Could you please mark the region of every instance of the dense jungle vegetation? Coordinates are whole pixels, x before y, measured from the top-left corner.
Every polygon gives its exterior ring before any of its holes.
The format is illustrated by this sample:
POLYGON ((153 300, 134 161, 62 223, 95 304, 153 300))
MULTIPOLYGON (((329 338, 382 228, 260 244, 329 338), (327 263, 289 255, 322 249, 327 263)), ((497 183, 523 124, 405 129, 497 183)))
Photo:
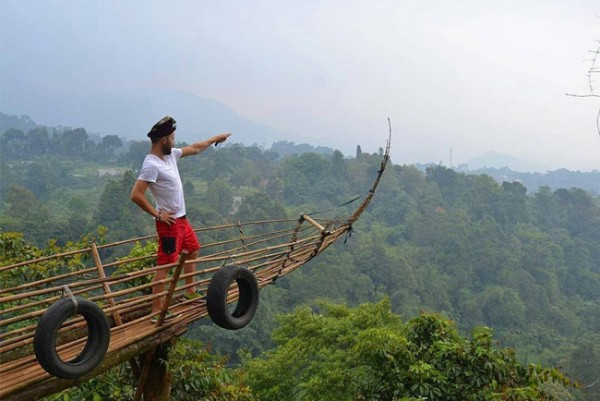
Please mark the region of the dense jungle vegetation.
MULTIPOLYGON (((260 308, 253 322, 244 330, 229 333, 207 322, 197 323, 174 352, 189 356, 185 366, 175 365, 181 382, 174 387, 174 399, 349 399, 459 399, 451 394, 472 394, 472 399, 541 399, 545 390, 565 400, 600 400, 600 201, 597 194, 573 187, 553 189, 545 185, 531 193, 520 182, 499 182, 486 175, 467 175, 436 164, 423 169, 397 163, 393 158, 371 205, 356 225, 353 235, 290 275, 262 291, 260 308), (567 393, 542 382, 542 369, 528 363, 556 367, 581 385, 567 393), (458 380, 457 365, 481 380, 480 386, 458 380), (204 352, 190 351, 195 340, 208 346, 204 352), (501 389, 510 389, 510 397, 502 398, 501 389), (190 376, 191 366, 204 373, 190 376), (472 373, 485 364, 489 371, 472 373)), ((153 221, 128 199, 137 171, 149 147, 149 141, 127 142, 115 135, 95 138, 82 129, 35 127, 6 128, 0 139, 0 264, 6 264, 27 252, 40 254, 92 236, 106 242, 153 233, 153 221)), ((309 152, 294 154, 286 143, 287 155, 255 146, 227 145, 181 161, 180 166, 189 217, 194 226, 298 216, 301 212, 324 211, 322 217, 347 214, 354 206, 334 207, 358 195, 365 195, 379 166, 380 154, 363 153, 360 148, 350 158, 337 151, 328 154, 309 152), (233 208, 233 198, 241 199, 241 206, 233 208)), ((112 372, 77 391, 98 394, 99 399, 121 399, 127 386, 115 384, 120 372, 112 372)), ((560 377, 558 372, 548 369, 545 374, 560 377)))

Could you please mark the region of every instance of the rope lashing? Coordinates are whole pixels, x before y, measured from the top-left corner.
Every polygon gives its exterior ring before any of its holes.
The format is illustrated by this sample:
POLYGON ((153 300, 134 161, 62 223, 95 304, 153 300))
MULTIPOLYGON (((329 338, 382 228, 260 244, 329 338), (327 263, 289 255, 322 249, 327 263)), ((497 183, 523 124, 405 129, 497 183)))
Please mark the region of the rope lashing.
POLYGON ((79 305, 77 300, 67 285, 63 285, 63 290, 68 296, 71 300, 74 305, 74 314, 77 314, 78 312, 78 307, 79 305))
POLYGON ((347 201, 327 209, 320 210, 309 213, 310 215, 319 214, 331 211, 342 207, 350 204, 362 198, 362 194, 357 196, 347 201))
POLYGON ((352 236, 353 229, 354 231, 352 224, 350 223, 348 223, 348 229, 346 233, 345 240, 344 238, 344 243, 347 243, 348 239, 352 236))
POLYGON ((244 238, 244 234, 240 220, 238 218, 237 224, 240 236, 240 241, 244 250, 248 249, 247 248, 247 245, 245 240, 244 238))

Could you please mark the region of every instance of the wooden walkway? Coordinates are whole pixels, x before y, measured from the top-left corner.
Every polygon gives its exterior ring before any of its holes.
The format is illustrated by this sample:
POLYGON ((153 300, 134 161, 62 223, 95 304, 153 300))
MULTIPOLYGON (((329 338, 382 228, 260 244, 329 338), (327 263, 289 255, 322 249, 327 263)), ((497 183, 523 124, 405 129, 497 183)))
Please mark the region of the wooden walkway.
MULTIPOLYGON (((38 364, 32 349, 35 322, 27 324, 29 320, 37 319, 48 306, 48 302, 35 301, 3 309, 0 313, 10 317, 0 322, 0 327, 27 321, 25 327, 0 332, 0 400, 36 399, 48 394, 47 389, 51 389, 51 393, 73 386, 131 358, 173 337, 183 334, 191 323, 207 316, 206 299, 185 300, 182 296, 178 301, 176 295, 183 295, 187 285, 179 285, 174 289, 175 301, 168 309, 176 318, 169 319, 159 328, 151 320, 150 308, 153 296, 149 293, 136 295, 151 287, 152 283, 143 284, 129 288, 122 285, 153 274, 158 266, 143 271, 103 278, 98 277, 74 283, 72 290, 78 295, 95 294, 106 284, 111 288, 125 288, 118 291, 110 291, 101 295, 94 295, 85 298, 105 303, 103 309, 107 316, 112 316, 111 338, 109 348, 102 364, 90 374, 78 380, 63 380, 51 376, 38 364), (35 305, 43 307, 35 311, 17 316, 10 315, 23 310, 23 305, 35 305), (120 319, 115 319, 117 312, 120 319)), ((240 263, 254 271, 260 288, 272 283, 278 278, 294 270, 329 246, 346 228, 338 228, 337 232, 320 234, 280 246, 263 248, 259 258, 266 260, 251 266, 250 261, 257 261, 257 252, 252 251, 220 258, 218 266, 197 271, 199 288, 206 292, 211 274, 218 270, 223 262, 240 263)), ((27 297, 20 295, 3 296, 0 300, 0 304, 10 305, 23 300, 51 294, 61 291, 61 287, 55 286, 44 290, 37 289, 26 293, 27 297)), ((80 351, 87 337, 80 337, 57 347, 62 360, 72 360, 80 351)), ((85 322, 80 318, 66 323, 66 332, 85 328, 85 322)), ((238 299, 237 285, 232 285, 228 301, 233 303, 238 299)), ((206 264, 208 258, 199 258, 185 263, 206 264)), ((46 298, 54 301, 61 297, 54 295, 46 298)), ((44 279, 44 286, 51 284, 44 279)), ((84 268, 86 276, 91 273, 84 268)), ((169 295, 166 290, 161 296, 169 295)), ((164 284, 170 284, 171 277, 164 284)))

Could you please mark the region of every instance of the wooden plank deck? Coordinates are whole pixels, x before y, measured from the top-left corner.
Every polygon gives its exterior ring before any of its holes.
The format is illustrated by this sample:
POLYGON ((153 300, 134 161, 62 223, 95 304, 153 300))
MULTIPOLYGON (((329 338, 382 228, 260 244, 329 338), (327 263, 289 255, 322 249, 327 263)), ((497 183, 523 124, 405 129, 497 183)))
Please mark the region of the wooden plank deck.
MULTIPOLYGON (((175 336, 179 336, 186 332, 189 324, 207 315, 205 300, 197 299, 185 305, 176 305, 171 308, 172 313, 177 317, 165 321, 164 326, 158 327, 150 320, 150 316, 146 316, 120 326, 116 326, 111 329, 111 337, 109 347, 102 363, 95 370, 85 377, 73 380, 67 380, 54 377, 45 371, 37 361, 34 354, 0 365, 0 400, 13 400, 36 399, 47 383, 51 381, 64 383, 63 388, 68 388, 78 383, 89 379, 129 359, 129 352, 123 352, 129 348, 135 350, 135 355, 144 352, 146 347, 140 347, 143 342, 151 347, 157 343, 166 341, 175 336), (153 337, 157 341, 148 341, 153 337)), ((81 348, 81 339, 65 345, 61 351, 61 355, 66 361, 74 358, 79 352, 81 348)))
MULTIPOLYGON (((36 399, 76 385, 100 374, 113 367, 123 363, 172 338, 180 336, 186 332, 190 324, 207 316, 208 314, 204 297, 173 304, 169 309, 175 317, 166 320, 162 327, 157 327, 151 320, 151 316, 147 314, 142 317, 111 328, 111 336, 108 350, 102 362, 94 371, 83 377, 71 380, 57 378, 47 373, 37 361, 34 354, 30 354, 23 357, 0 364, 0 401, 20 401, 26 399, 36 399), (47 388, 51 388, 52 392, 48 392, 47 388)), ((85 338, 82 338, 59 347, 61 357, 66 360, 74 358, 80 351, 85 338)), ((274 277, 280 274, 271 270, 264 270, 257 277, 260 289, 273 282, 274 277)), ((237 289, 232 287, 227 302, 236 302, 238 297, 237 289)), ((301 262, 289 264, 285 269, 289 272, 300 266, 301 262)))

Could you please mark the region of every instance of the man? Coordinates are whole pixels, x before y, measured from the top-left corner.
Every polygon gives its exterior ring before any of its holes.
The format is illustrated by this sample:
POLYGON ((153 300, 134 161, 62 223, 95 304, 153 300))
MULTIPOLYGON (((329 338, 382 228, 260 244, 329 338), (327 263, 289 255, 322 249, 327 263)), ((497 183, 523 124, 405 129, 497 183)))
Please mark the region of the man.
MULTIPOLYGON (((175 140, 176 121, 171 117, 167 116, 154 125, 147 135, 151 140, 152 145, 149 153, 145 158, 138 179, 132 188, 131 200, 147 213, 153 216, 156 221, 156 228, 159 239, 157 264, 161 265, 175 262, 183 249, 189 252, 188 258, 193 259, 198 257, 200 245, 196 236, 190 224, 186 218, 186 212, 183 188, 177 165, 180 158, 198 154, 212 145, 226 141, 231 134, 224 133, 182 148, 174 148, 175 140), (148 201, 145 194, 149 188, 155 202, 155 206, 148 201)), ((167 270, 162 268, 155 273, 154 281, 166 279, 167 270)), ((161 298, 154 298, 152 312, 161 311, 161 298)), ((197 295, 195 286, 190 286, 187 290, 186 297, 191 298, 197 295)), ((164 291, 164 284, 153 286, 153 295, 164 291)), ((195 269, 195 265, 185 264, 184 273, 192 273, 195 269)), ((186 284, 194 284, 194 278, 190 276, 186 280, 186 284)))

